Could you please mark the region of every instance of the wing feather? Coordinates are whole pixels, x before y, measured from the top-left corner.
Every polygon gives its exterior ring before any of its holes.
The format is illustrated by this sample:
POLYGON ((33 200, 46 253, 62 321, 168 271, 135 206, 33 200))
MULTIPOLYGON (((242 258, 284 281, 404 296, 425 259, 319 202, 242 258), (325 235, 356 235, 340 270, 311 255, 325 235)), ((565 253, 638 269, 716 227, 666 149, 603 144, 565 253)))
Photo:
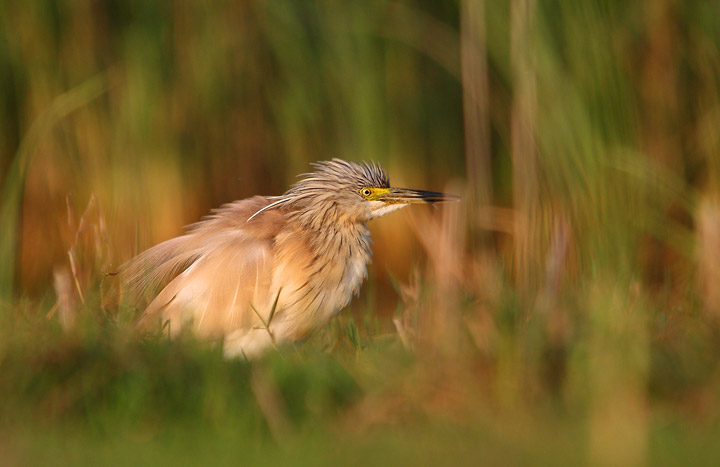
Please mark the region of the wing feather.
POLYGON ((271 270, 274 239, 284 223, 284 215, 278 210, 265 210, 248 224, 248 218, 271 203, 266 197, 255 197, 226 205, 213 212, 211 216, 192 226, 187 234, 164 242, 151 248, 124 265, 121 269, 122 281, 136 294, 146 296, 160 290, 142 315, 138 324, 144 326, 167 321, 171 322, 171 332, 176 333, 185 324, 191 321, 200 335, 219 335, 241 328, 251 328, 258 320, 250 304, 259 309, 268 305, 269 297, 260 295, 268 293, 272 276, 271 270))
POLYGON ((174 278, 148 306, 140 321, 140 325, 169 321, 173 323, 172 331, 177 332, 184 326, 192 323, 199 335, 218 336, 237 329, 249 328, 259 323, 252 308, 264 309, 270 300, 267 294, 272 278, 272 271, 270 261, 272 244, 268 241, 256 241, 242 238, 236 240, 228 239, 214 246, 212 250, 200 257, 188 268, 174 278))

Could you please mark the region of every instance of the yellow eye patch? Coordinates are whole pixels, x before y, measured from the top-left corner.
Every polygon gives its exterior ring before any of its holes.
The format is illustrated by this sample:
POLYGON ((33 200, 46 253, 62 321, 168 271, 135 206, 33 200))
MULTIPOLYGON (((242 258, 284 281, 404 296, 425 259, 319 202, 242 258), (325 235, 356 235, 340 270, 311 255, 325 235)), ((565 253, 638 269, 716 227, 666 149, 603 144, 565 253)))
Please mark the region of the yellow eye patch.
POLYGON ((388 188, 365 187, 359 190, 361 196, 367 200, 375 200, 385 195, 389 192, 388 188))

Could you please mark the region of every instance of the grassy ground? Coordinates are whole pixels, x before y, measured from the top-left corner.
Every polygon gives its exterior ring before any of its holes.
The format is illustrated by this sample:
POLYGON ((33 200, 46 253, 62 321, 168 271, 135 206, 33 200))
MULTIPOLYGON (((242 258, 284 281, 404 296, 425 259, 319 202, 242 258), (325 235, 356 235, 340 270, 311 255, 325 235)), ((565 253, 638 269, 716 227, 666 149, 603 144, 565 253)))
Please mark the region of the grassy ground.
POLYGON ((0 353, 0 404, 3 464, 156 464, 236 463, 332 465, 339 463, 355 465, 409 463, 423 465, 450 462, 462 465, 506 464, 573 465, 588 463, 674 465, 711 465, 720 459, 717 397, 718 371, 716 360, 707 356, 718 353, 716 331, 690 318, 669 337, 666 324, 654 324, 646 341, 638 344, 625 323, 612 323, 613 329, 596 336, 587 323, 571 322, 575 335, 560 346, 534 324, 541 319, 521 320, 513 298, 495 314, 498 334, 478 347, 468 335, 453 350, 442 341, 411 340, 409 350, 397 335, 372 319, 357 320, 349 313, 307 342, 279 350, 256 362, 224 360, 217 346, 187 338, 171 341, 161 335, 138 335, 121 314, 105 314, 97 303, 82 308, 72 331, 63 331, 59 323, 38 313, 51 305, 26 304, 4 312, 0 353))

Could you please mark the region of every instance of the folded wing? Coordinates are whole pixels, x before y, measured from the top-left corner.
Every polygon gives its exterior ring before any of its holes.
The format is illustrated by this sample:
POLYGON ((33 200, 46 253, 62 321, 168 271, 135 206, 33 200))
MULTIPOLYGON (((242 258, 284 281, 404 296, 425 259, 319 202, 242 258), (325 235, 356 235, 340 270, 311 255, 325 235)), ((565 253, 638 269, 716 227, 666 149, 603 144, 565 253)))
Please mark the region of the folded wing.
POLYGON ((184 325, 192 325, 199 335, 218 336, 239 330, 256 328, 260 323, 256 310, 263 312, 272 306, 273 297, 269 297, 274 238, 284 222, 283 215, 275 210, 266 211, 247 223, 247 219, 270 202, 265 197, 255 197, 224 206, 216 211, 208 218, 193 226, 186 235, 169 240, 148 250, 121 268, 125 283, 138 293, 145 294, 160 290, 140 318, 139 326, 147 326, 169 322, 171 333, 176 334, 184 325))

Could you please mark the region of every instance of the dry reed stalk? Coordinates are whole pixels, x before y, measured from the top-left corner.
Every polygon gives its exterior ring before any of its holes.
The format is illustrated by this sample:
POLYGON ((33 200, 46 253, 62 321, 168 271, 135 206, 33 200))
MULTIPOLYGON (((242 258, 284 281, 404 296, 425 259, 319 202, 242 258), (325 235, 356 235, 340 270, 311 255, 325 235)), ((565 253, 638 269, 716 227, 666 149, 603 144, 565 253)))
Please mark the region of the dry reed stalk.
POLYGON ((461 3, 460 22, 461 32, 460 37, 461 45, 463 100, 465 147, 465 155, 468 179, 468 196, 466 202, 476 225, 479 209, 492 204, 492 188, 490 148, 488 81, 485 18, 485 5, 483 0, 465 0, 461 3))
POLYGON ((77 303, 73 291, 73 275, 67 267, 59 266, 53 270, 53 285, 57 300, 56 304, 48 314, 47 318, 51 318, 57 309, 58 319, 63 330, 68 332, 73 326, 76 319, 76 311, 77 303))
POLYGON ((411 226, 425 250, 428 257, 427 277, 431 286, 427 288, 431 298, 421 307, 418 326, 419 341, 432 352, 438 351, 447 355, 455 355, 458 351, 459 335, 462 309, 460 301, 461 286, 464 275, 464 264, 465 226, 461 219, 461 205, 443 206, 440 220, 426 212, 411 220, 411 226))
POLYGON ((73 325, 76 319, 78 302, 84 304, 86 299, 83 289, 91 276, 94 264, 110 250, 105 221, 95 195, 91 195, 87 205, 76 225, 75 218, 68 193, 66 201, 68 229, 72 232, 72 240, 67 252, 68 266, 55 266, 53 273, 54 280, 53 285, 57 300, 55 305, 46 316, 51 319, 57 310, 58 318, 64 330, 69 330, 73 325), (88 261, 80 252, 83 241, 83 234, 88 232, 92 234, 91 240, 94 251, 91 260, 93 264, 84 264, 88 261), (95 214, 95 221, 91 223, 90 216, 95 214))
POLYGON ((697 261, 699 277, 701 284, 701 291, 704 303, 704 308, 707 315, 714 320, 720 320, 720 199, 715 195, 707 195, 702 198, 697 211, 697 228, 696 233, 697 241, 697 261))
POLYGON ((513 200, 516 211, 522 222, 515 222, 514 249, 514 262, 516 282, 520 293, 528 295, 538 286, 534 272, 539 264, 534 249, 535 227, 534 222, 538 209, 538 166, 535 133, 536 129, 537 109, 536 69, 533 52, 535 0, 512 0, 511 5, 511 64, 514 94, 511 112, 511 148, 513 168, 513 200))

